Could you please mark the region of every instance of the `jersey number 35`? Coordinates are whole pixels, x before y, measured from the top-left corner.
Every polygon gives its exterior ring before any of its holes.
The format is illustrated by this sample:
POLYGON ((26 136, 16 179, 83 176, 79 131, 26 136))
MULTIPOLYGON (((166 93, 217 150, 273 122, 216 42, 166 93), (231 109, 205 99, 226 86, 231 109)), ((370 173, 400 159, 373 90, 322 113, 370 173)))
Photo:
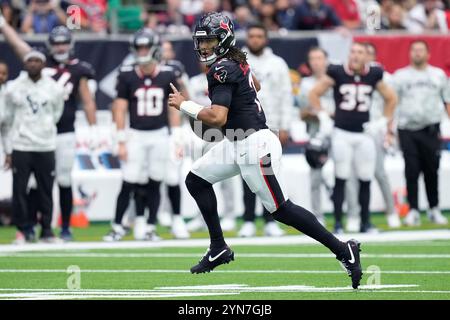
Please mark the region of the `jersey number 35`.
POLYGON ((371 100, 370 95, 372 91, 372 87, 368 85, 342 84, 339 90, 343 97, 341 102, 339 106, 341 110, 351 111, 355 110, 359 112, 368 112, 370 107, 371 100))

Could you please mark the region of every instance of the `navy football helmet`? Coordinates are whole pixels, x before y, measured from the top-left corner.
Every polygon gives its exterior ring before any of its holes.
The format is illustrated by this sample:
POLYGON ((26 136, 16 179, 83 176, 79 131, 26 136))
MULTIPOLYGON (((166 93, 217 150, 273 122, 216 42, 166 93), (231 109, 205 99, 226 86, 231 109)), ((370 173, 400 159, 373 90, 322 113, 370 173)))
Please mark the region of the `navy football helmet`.
POLYGON ((231 47, 235 45, 236 41, 234 33, 234 27, 231 19, 222 13, 214 12, 202 16, 195 26, 193 37, 194 43, 194 48, 198 56, 200 61, 210 65, 216 61, 219 58, 225 55, 231 47), (200 41, 204 39, 218 39, 218 44, 214 47, 213 54, 206 57, 201 54, 200 49, 200 41))
POLYGON ((329 157, 329 152, 331 143, 329 138, 321 138, 317 137, 311 139, 308 143, 305 148, 305 154, 306 160, 310 167, 314 169, 319 169, 323 167, 327 161, 329 157))
POLYGON ((142 28, 135 33, 132 38, 130 42, 130 49, 133 53, 138 64, 147 64, 153 62, 159 63, 161 59, 161 44, 160 37, 150 29, 146 28, 142 28), (143 56, 138 56, 138 48, 144 46, 150 49, 147 55, 143 56))
POLYGON ((74 43, 71 31, 65 26, 61 25, 53 28, 49 34, 48 39, 46 44, 51 56, 58 62, 63 62, 69 59, 71 53, 73 49, 74 43), (61 51, 61 50, 55 48, 55 46, 61 44, 68 44, 69 46, 68 50, 61 51))

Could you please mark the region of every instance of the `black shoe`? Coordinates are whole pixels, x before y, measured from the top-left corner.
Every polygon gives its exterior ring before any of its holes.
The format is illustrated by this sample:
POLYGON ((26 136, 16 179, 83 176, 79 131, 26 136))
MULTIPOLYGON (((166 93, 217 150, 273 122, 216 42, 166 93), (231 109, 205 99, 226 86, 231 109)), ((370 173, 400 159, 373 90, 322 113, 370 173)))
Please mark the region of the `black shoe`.
POLYGON ((40 242, 47 243, 56 243, 60 241, 55 236, 52 230, 50 229, 44 230, 44 228, 41 232, 39 239, 40 242))
POLYGON ((73 240, 73 236, 69 228, 63 228, 60 233, 60 239, 66 242, 69 242, 73 240))
POLYGON ((36 236, 34 232, 34 230, 29 232, 24 233, 25 237, 25 241, 28 243, 32 243, 36 242, 36 236))
POLYGON ((360 251, 361 251, 359 242, 353 239, 351 239, 345 243, 346 247, 341 257, 336 257, 341 263, 345 269, 352 280, 352 288, 357 289, 360 284, 361 279, 363 274, 360 259, 360 251))
POLYGON ((50 229, 42 229, 40 235, 40 239, 54 238, 55 236, 52 230, 50 229))
POLYGON ((227 246, 217 249, 208 249, 206 253, 197 265, 193 266, 190 271, 197 274, 200 273, 210 272, 216 267, 222 264, 228 264, 229 262, 234 260, 234 252, 227 246))

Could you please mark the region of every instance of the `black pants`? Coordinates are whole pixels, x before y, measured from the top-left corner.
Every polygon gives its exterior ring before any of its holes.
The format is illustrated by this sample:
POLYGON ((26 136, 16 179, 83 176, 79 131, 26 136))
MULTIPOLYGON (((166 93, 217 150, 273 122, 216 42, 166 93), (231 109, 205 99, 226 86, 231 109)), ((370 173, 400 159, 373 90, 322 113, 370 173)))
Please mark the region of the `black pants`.
POLYGON ((441 142, 440 137, 440 127, 438 123, 417 131, 403 130, 398 130, 400 143, 404 158, 405 166, 405 174, 407 185, 407 197, 411 209, 418 209, 418 180, 421 172, 423 172, 427 196, 430 208, 438 206, 438 174, 440 159, 441 142))
MULTIPOLYGON (((246 182, 242 179, 243 186, 243 190, 244 210, 243 218, 245 222, 254 222, 256 218, 255 210, 256 204, 256 194, 251 191, 246 182)), ((265 221, 265 222, 269 222, 274 221, 274 219, 272 215, 264 208, 263 209, 263 217, 265 221)))
POLYGON ((28 183, 31 173, 34 173, 38 186, 39 208, 42 214, 42 226, 43 230, 51 230, 52 210, 53 210, 52 191, 55 173, 55 156, 54 152, 24 152, 14 150, 12 154, 13 180, 13 222, 21 232, 30 232, 34 219, 30 217, 28 205, 28 195, 27 191, 28 183))

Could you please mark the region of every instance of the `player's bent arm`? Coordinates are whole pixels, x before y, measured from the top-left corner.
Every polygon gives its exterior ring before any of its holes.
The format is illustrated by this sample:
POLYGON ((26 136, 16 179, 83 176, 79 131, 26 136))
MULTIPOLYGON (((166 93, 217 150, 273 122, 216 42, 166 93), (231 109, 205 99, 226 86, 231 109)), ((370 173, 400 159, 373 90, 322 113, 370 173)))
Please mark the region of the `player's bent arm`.
POLYGON ((23 40, 21 38, 18 34, 9 24, 5 22, 3 26, 1 27, 1 31, 3 34, 7 43, 11 46, 15 53, 19 58, 21 60, 23 60, 24 56, 29 52, 31 51, 31 47, 23 40))
POLYGON ((220 105, 215 105, 215 104, 210 107, 210 108, 206 107, 201 110, 197 115, 197 119, 200 120, 208 125, 215 127, 220 128, 226 124, 228 112, 228 108, 220 105))
POLYGON ((313 87, 308 96, 309 103, 315 110, 320 111, 321 109, 320 97, 324 95, 328 89, 332 87, 335 83, 333 79, 329 76, 325 75, 317 81, 316 85, 313 87))
POLYGON ((81 80, 80 78, 79 89, 79 93, 83 104, 86 117, 88 122, 91 126, 96 124, 97 123, 96 118, 96 111, 97 109, 95 101, 89 89, 88 83, 88 79, 86 78, 82 78, 81 80))
POLYGON ((384 108, 384 115, 389 122, 391 122, 393 118, 394 114, 394 111, 398 101, 397 95, 394 90, 390 87, 383 81, 379 81, 376 86, 376 88, 383 98, 385 103, 384 108))

